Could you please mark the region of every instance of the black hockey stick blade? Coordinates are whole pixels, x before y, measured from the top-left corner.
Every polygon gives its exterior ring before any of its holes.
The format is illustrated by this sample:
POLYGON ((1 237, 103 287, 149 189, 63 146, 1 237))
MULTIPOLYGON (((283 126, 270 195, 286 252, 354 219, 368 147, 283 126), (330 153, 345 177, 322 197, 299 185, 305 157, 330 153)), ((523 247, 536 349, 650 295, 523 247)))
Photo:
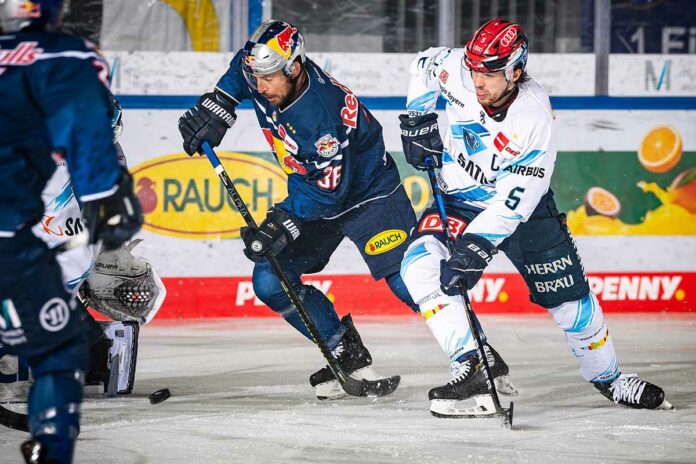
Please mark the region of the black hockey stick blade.
POLYGON ((11 429, 17 430, 25 432, 29 432, 28 419, 27 415, 10 410, 1 405, 0 406, 0 424, 11 429))
POLYGON ((339 379, 339 382, 346 393, 352 396, 367 397, 379 397, 388 395, 395 391, 400 383, 401 378, 399 375, 372 381, 368 380, 358 380, 349 376, 345 376, 343 379, 339 379))

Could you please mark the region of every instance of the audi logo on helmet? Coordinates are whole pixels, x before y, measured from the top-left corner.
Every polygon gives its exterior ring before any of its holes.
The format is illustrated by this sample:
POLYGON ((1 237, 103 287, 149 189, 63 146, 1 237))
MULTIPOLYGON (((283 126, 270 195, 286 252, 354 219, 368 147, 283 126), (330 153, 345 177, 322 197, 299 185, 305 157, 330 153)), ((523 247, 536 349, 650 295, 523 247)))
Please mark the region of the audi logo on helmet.
POLYGON ((507 30, 501 41, 501 45, 504 47, 508 47, 513 41, 516 37, 517 36, 517 32, 515 28, 511 27, 507 30))
POLYGON ((463 64, 470 69, 482 72, 496 72, 520 64, 524 71, 526 64, 528 41, 526 35, 520 26, 500 18, 496 18, 487 22, 478 29, 466 46, 463 64))

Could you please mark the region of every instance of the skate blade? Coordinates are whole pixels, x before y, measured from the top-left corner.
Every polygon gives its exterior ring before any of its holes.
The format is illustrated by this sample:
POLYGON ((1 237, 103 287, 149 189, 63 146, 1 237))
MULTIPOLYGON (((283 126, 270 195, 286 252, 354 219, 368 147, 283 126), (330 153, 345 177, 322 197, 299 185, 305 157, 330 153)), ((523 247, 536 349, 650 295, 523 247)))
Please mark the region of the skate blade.
MULTIPOLYGON (((315 388, 316 397, 320 400, 336 400, 349 396, 343 389, 337 379, 317 385, 315 388)), ((349 375, 357 380, 365 380, 374 381, 383 378, 375 372, 370 365, 366 367, 357 370, 349 375)))
POLYGON ((675 408, 674 407, 670 402, 665 399, 663 401, 656 409, 663 410, 672 410, 675 408))
POLYGON ((430 411, 433 416, 443 418, 484 418, 497 417, 496 410, 490 395, 479 395, 474 397, 463 400, 431 400, 431 404, 430 411))
POLYGON ((497 393, 508 396, 519 396, 519 391, 516 387, 512 382, 509 375, 502 375, 495 378, 494 381, 497 393))

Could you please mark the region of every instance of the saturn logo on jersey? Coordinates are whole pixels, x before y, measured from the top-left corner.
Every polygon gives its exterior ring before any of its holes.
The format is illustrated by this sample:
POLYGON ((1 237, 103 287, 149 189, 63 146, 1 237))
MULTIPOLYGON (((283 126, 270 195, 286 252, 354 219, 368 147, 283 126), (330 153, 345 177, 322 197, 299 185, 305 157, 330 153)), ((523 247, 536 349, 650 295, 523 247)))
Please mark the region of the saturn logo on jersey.
POLYGON ((337 139, 330 134, 326 134, 319 139, 315 142, 315 146, 319 155, 325 158, 331 158, 338 152, 339 148, 339 143, 337 139))
POLYGON ((70 315, 70 311, 66 302, 62 299, 57 297, 51 299, 44 304, 39 314, 39 322, 44 329, 50 332, 58 332, 68 325, 70 315))
POLYGON ((405 242, 408 236, 405 231, 394 229, 381 232, 370 238, 365 246, 365 252, 369 255, 375 255, 387 252, 397 247, 405 242))

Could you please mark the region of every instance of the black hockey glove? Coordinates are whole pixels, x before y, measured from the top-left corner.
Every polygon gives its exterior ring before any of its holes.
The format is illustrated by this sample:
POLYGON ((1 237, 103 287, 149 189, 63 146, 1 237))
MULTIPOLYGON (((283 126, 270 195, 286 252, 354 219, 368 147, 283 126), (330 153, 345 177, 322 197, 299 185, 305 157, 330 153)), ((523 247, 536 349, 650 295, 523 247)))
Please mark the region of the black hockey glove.
POLYGON ((491 260, 493 255, 497 253, 497 249, 486 239, 478 235, 470 233, 466 233, 458 239, 453 247, 449 260, 441 260, 441 272, 440 277, 441 287, 444 292, 451 296, 460 294, 459 282, 461 282, 466 290, 472 289, 481 277, 484 270, 491 260))
POLYGON ((279 254, 287 244, 297 239, 300 235, 300 226, 297 220, 282 210, 273 208, 268 211, 266 219, 260 224, 258 231, 247 227, 242 228, 241 235, 245 245, 244 253, 251 260, 255 262, 263 261, 265 255, 270 251, 275 255, 279 254))
POLYGON ((178 126, 184 140, 183 145, 185 152, 191 157, 197 152, 202 153, 200 146, 204 141, 208 141, 212 148, 220 144, 228 128, 231 128, 236 120, 234 109, 235 103, 220 92, 214 91, 202 95, 197 104, 180 117, 178 126))
POLYGON ((437 119, 438 117, 436 113, 429 113, 421 116, 410 117, 405 114, 399 116, 401 132, 401 136, 404 152, 407 162, 419 170, 427 170, 428 166, 427 159, 431 160, 432 166, 438 168, 442 166, 441 156, 442 158, 443 144, 439 132, 437 119))
POLYGON ((89 232, 90 244, 101 240, 103 250, 112 250, 117 248, 138 232, 143 222, 143 217, 140 203, 133 191, 133 183, 132 176, 123 168, 116 192, 108 197, 83 203, 82 214, 89 232))

